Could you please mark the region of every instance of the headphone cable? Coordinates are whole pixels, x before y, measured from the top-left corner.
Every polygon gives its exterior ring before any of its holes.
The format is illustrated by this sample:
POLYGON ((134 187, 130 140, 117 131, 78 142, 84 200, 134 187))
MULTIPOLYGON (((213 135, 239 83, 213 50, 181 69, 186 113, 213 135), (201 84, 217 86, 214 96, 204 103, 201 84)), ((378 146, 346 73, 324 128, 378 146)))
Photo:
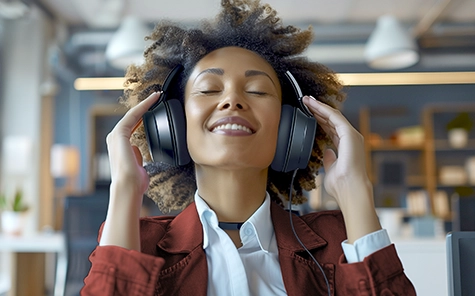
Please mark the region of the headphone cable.
POLYGON ((316 264, 320 270, 324 278, 327 288, 328 296, 331 296, 331 292, 329 283, 324 271, 322 267, 302 242, 298 236, 296 232, 293 224, 292 213, 292 209, 291 207, 292 203, 292 199, 293 185, 296 174, 298 170, 299 169, 295 169, 291 180, 290 190, 289 197, 288 205, 289 211, 289 217, 292 230, 294 234, 294 235, 300 244, 310 256, 312 259, 316 264))

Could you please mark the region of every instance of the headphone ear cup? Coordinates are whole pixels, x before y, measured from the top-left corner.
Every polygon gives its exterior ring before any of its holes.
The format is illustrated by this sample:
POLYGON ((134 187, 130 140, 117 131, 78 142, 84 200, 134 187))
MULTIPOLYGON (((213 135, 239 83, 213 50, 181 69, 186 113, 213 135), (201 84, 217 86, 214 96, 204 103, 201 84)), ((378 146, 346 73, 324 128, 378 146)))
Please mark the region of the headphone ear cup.
POLYGON ((175 166, 182 166, 188 164, 191 160, 188 150, 186 138, 187 137, 186 126, 186 119, 184 109, 182 103, 177 99, 171 99, 166 101, 168 108, 168 115, 171 128, 171 135, 174 151, 175 166))
POLYGON ((279 125, 278 136, 276 151, 271 167, 273 170, 281 172, 288 172, 297 169, 304 169, 308 164, 311 154, 315 137, 317 123, 315 117, 306 115, 299 109, 286 104, 282 105, 281 118, 279 125))
POLYGON ((291 150, 289 149, 291 136, 291 131, 293 123, 293 108, 289 105, 282 105, 281 112, 281 116, 278 131, 278 136, 275 155, 273 160, 271 164, 271 168, 276 171, 280 172, 284 172, 288 158, 287 154, 291 150))
POLYGON ((145 113, 143 117, 143 122, 147 141, 150 153, 154 162, 163 162, 175 166, 180 166, 188 164, 191 159, 188 152, 186 140, 186 121, 184 111, 181 102, 176 99, 171 99, 160 103, 152 110, 145 113))

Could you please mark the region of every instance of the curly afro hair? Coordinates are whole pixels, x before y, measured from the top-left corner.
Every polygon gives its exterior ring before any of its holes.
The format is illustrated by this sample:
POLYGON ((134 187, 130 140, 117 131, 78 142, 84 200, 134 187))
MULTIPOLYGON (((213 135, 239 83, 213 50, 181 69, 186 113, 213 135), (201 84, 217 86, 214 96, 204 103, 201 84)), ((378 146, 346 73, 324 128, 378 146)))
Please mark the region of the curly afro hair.
MULTIPOLYGON (((167 21, 158 23, 151 34, 145 38, 154 42, 144 52, 145 62, 141 65, 132 65, 127 69, 124 95, 119 100, 128 107, 133 107, 152 93, 161 89, 161 84, 171 69, 180 63, 185 69, 181 74, 181 83, 173 91, 184 101, 184 86, 192 70, 198 61, 212 51, 223 47, 236 46, 256 52, 273 67, 282 84, 282 93, 283 101, 296 95, 286 95, 285 72, 290 71, 298 81, 304 94, 310 94, 319 100, 333 107, 338 107, 345 99, 341 84, 332 71, 319 63, 308 60, 302 54, 312 41, 313 35, 311 27, 305 30, 292 26, 284 26, 274 9, 258 0, 221 0, 221 12, 211 21, 202 21, 197 28, 189 28, 167 21)), ((131 136, 131 142, 141 150, 145 160, 149 162, 145 167, 150 177, 150 184, 146 195, 156 202, 160 210, 165 213, 175 210, 181 210, 193 201, 193 195, 196 189, 196 183, 193 163, 183 167, 175 168, 162 163, 151 163, 143 126, 131 136)), ((315 178, 322 164, 323 148, 330 140, 319 126, 308 166, 297 172, 293 202, 299 204, 305 201, 303 190, 310 190, 316 187, 315 178)), ((267 189, 272 199, 279 203, 288 199, 288 193, 293 172, 286 173, 276 172, 269 168, 267 189)))

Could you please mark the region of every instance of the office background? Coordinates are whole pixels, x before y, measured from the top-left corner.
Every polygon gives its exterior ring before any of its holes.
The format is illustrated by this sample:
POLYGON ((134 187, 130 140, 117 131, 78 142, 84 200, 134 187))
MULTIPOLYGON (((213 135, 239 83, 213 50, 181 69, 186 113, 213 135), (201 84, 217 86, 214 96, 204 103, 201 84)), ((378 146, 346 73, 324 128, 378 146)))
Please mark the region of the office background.
MULTIPOLYGON (((10 195, 20 186, 30 207, 25 233, 36 233, 47 229, 60 230, 61 197, 67 194, 86 194, 107 186, 107 163, 104 163, 105 136, 124 111, 116 102, 122 91, 108 88, 100 90, 76 90, 75 81, 79 78, 122 77, 125 70, 115 67, 106 53, 108 44, 126 19, 134 18, 150 29, 156 21, 166 17, 190 24, 215 14, 219 1, 105 0, 70 1, 52 0, 0 1, 0 146, 2 150, 0 178, 0 192, 10 195), (51 171, 52 147, 57 145, 74 148, 78 163, 72 175, 56 175, 51 171), (23 147, 6 151, 5 145, 12 142, 23 147)), ((475 70, 475 2, 467 0, 404 0, 298 1, 268 0, 280 13, 285 24, 295 24, 304 28, 310 24, 314 27, 315 41, 307 55, 339 73, 382 73, 443 72, 449 80, 454 72, 464 72, 469 79, 475 70), (383 15, 394 16, 414 40, 419 58, 414 65, 382 69, 370 67, 365 52, 368 40, 383 15)), ((348 98, 341 110, 359 130, 363 126, 362 114, 371 119, 369 136, 379 136, 381 141, 393 141, 398 130, 405 127, 422 126, 427 133, 424 116, 430 106, 463 106, 444 115, 434 114, 434 135, 441 139, 446 139, 444 127, 448 121, 462 111, 469 111, 471 118, 475 121, 475 78, 470 81, 432 84, 428 82, 411 85, 347 85, 348 98)), ((409 149, 395 145, 385 149, 369 145, 370 166, 374 167, 374 180, 378 182, 377 169, 378 159, 400 158, 406 168, 417 170, 416 181, 402 184, 396 189, 388 187, 377 187, 378 193, 395 195, 396 199, 381 200, 378 205, 394 208, 406 208, 402 197, 410 190, 425 190, 431 186, 453 194, 456 186, 472 188, 473 184, 468 181, 452 186, 433 185, 425 175, 439 172, 427 172, 426 155, 429 150, 424 146, 409 149)), ((468 146, 455 152, 450 149, 435 153, 437 159, 445 159, 434 168, 446 165, 465 165, 464 160, 475 155, 474 134, 472 129, 468 146)), ((7 260, 3 255, 1 272, 8 273, 7 260)), ((430 205, 427 213, 434 214, 430 205)))

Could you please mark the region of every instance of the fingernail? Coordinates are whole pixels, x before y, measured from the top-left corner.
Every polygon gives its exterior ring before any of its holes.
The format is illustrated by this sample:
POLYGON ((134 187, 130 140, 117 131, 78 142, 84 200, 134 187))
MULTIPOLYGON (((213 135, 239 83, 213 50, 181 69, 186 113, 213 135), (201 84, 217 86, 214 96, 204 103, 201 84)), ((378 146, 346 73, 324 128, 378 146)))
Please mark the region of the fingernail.
POLYGON ((160 90, 161 91, 157 91, 153 93, 154 95, 157 94, 161 94, 164 92, 160 90))
POLYGON ((317 101, 316 98, 312 97, 314 96, 308 96, 315 101, 317 101))

